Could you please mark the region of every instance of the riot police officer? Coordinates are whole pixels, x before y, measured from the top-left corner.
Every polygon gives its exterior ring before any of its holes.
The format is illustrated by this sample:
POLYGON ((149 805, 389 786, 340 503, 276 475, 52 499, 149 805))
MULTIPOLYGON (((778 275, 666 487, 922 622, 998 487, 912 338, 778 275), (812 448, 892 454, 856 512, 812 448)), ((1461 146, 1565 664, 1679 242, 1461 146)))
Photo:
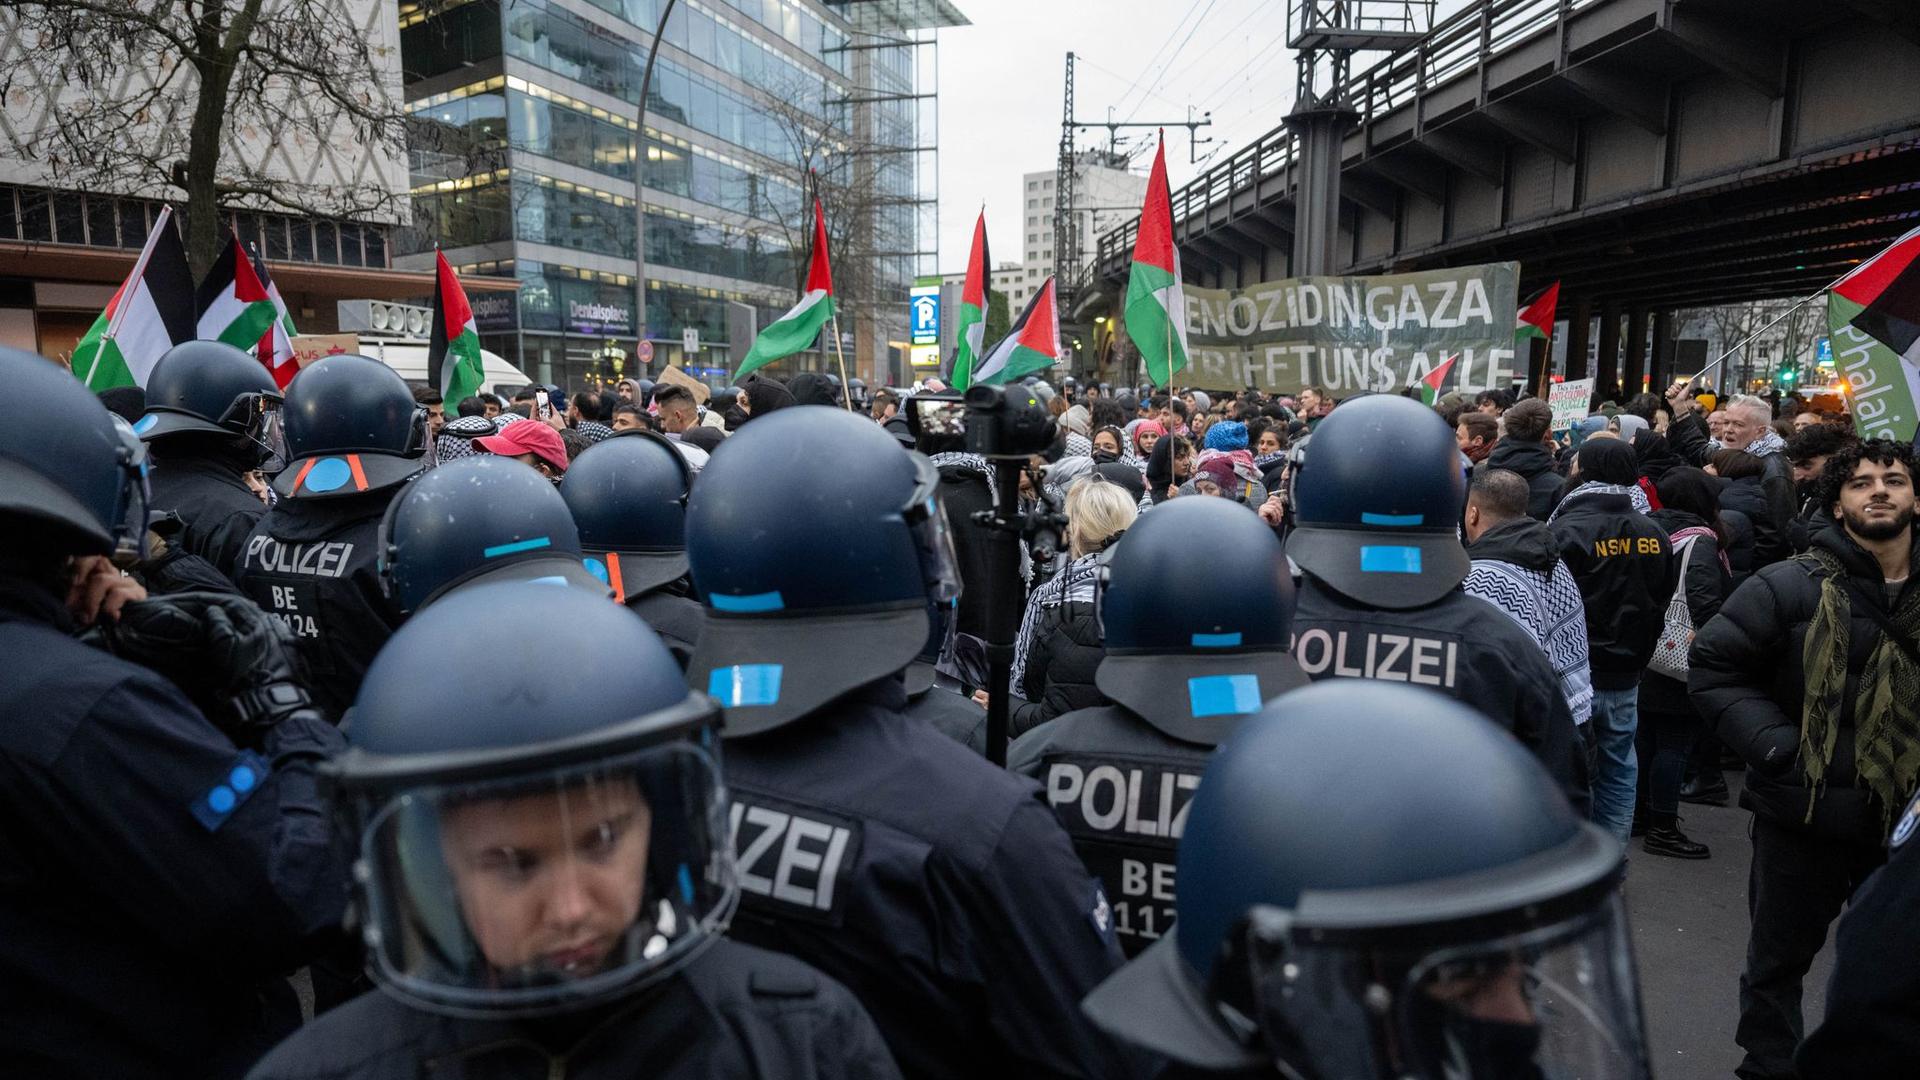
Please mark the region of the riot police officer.
POLYGON ((1309 681, 1286 654, 1295 593, 1276 539, 1259 517, 1225 499, 1182 498, 1143 516, 1116 548, 1096 587, 1096 610, 1106 652, 1095 674, 1097 688, 1115 703, 1066 713, 1027 732, 1009 748, 1008 768, 1038 780, 1090 871, 1100 877, 1113 907, 1116 932, 1130 957, 1168 930, 1174 915, 1175 851, 1190 799, 1213 749, 1266 701, 1309 681), (1207 537, 1206 557, 1197 557, 1192 540, 1207 537))
POLYGON ((404 1075, 887 1078, 898 1076, 873 1025, 847 991, 799 962, 722 939, 737 897, 712 700, 688 691, 678 666, 640 619, 584 590, 495 582, 464 587, 429 606, 395 634, 370 668, 356 703, 349 748, 329 767, 358 847, 356 911, 377 991, 328 1013, 272 1053, 252 1076, 366 1078, 404 1075), (539 609, 550 617, 537 635, 501 612, 539 609))
POLYGON ((537 471, 511 459, 484 454, 447 463, 427 472, 398 490, 381 521, 376 542, 382 586, 402 614, 409 616, 457 589, 482 582, 530 580, 581 587, 605 597, 608 588, 585 566, 578 534, 566 504, 552 484, 537 471))
POLYGON ((635 430, 602 441, 578 456, 558 489, 578 528, 588 568, 613 588, 617 598, 635 610, 683 662, 690 655, 704 619, 701 606, 690 597, 685 531, 686 500, 693 480, 689 464, 675 442, 655 433, 635 430))
POLYGON ((1102 1027, 1202 1073, 1340 1080, 1421 1078, 1646 1080, 1651 1073, 1620 885, 1625 867, 1622 846, 1575 811, 1538 763, 1484 717, 1425 689, 1343 680, 1288 693, 1242 725, 1209 763, 1191 804, 1178 855, 1178 921, 1164 937, 1087 998, 1085 1009, 1102 1027))
POLYGON ((10 1075, 42 1077, 234 1077, 299 1020, 298 1003, 278 975, 307 962, 342 915, 346 865, 336 858, 314 770, 342 741, 293 680, 291 645, 275 622, 242 597, 205 594, 147 600, 108 556, 135 553, 146 531, 146 493, 138 437, 57 364, 0 348, 0 396, 29 403, 0 428, 0 823, 0 1057, 10 1075), (220 699, 217 720, 192 705, 173 681, 187 671, 220 699), (91 623, 120 655, 74 640, 91 623))
POLYGON ((688 558, 709 615, 689 666, 689 681, 717 697, 726 712, 727 768, 743 894, 736 936, 805 959, 847 984, 869 1009, 909 1077, 1123 1077, 1131 1070, 1124 1051, 1088 1026, 1074 1003, 1121 960, 1105 898, 1029 780, 1008 774, 901 711, 907 702, 900 675, 928 637, 927 605, 951 601, 959 588, 932 464, 900 448, 878 425, 844 410, 798 406, 768 413, 732 436, 693 489, 687 514, 688 558))
POLYGON ((1909 1076, 1920 1059, 1920 927, 1913 914, 1920 909, 1920 843, 1913 839, 1920 830, 1920 793, 1915 794, 1893 825, 1886 864, 1859 887, 1840 920, 1834 941, 1834 963, 1823 1022, 1799 1045, 1793 1062, 1803 1080, 1860 1080, 1909 1076))
POLYGON ((1470 566, 1457 529, 1466 493, 1455 436, 1433 410, 1404 397, 1374 395, 1346 402, 1320 423, 1313 436, 1312 456, 1295 467, 1293 497, 1297 512, 1285 553, 1303 571, 1294 623, 1293 658, 1311 678, 1360 677, 1425 685, 1473 705, 1507 727, 1537 755, 1583 810, 1587 800, 1586 770, 1571 715, 1550 663, 1533 639, 1499 609, 1459 589, 1470 566))
POLYGON ((247 483, 247 475, 260 467, 269 455, 269 442, 282 397, 272 377, 254 356, 219 341, 188 341, 169 349, 154 366, 146 385, 146 411, 134 427, 152 452, 151 484, 154 510, 177 514, 184 526, 175 543, 205 560, 223 574, 232 575, 249 535, 268 507, 247 483))
POLYGON ((377 567, 379 523, 398 485, 425 468, 426 416, 403 379, 389 367, 368 357, 347 354, 326 357, 303 369, 288 387, 283 419, 288 465, 272 482, 280 499, 248 537, 234 577, 244 591, 292 630, 313 698, 336 720, 344 713, 376 651, 402 619, 400 608, 383 594, 377 567))
POLYGON ((930 605, 928 613, 928 638, 920 653, 903 672, 902 679, 907 698, 904 715, 924 723, 984 757, 987 751, 986 711, 957 679, 938 670, 942 654, 946 651, 950 636, 949 630, 956 617, 955 605, 930 605))

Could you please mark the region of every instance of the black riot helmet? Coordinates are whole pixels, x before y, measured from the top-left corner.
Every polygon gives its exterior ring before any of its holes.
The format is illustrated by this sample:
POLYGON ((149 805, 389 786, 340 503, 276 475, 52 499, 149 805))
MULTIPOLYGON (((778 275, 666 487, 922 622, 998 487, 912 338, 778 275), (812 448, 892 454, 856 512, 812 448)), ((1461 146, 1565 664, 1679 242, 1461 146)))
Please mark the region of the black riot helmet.
POLYGON ((345 354, 326 357, 301 370, 287 389, 283 417, 288 467, 273 480, 274 489, 285 498, 318 498, 350 495, 389 488, 426 468, 427 416, 400 375, 379 361, 364 356, 345 354))
POLYGON ((1101 568, 1095 596, 1105 653, 1095 675, 1099 690, 1173 738, 1213 746, 1241 717, 1258 711, 1266 701, 1309 682, 1289 654, 1295 591, 1277 540, 1259 516, 1230 500, 1182 497, 1143 515, 1101 568), (1206 537, 1204 552, 1194 546, 1195 537, 1206 537))
POLYGON ((269 371, 252 355, 225 342, 195 340, 175 345, 158 359, 146 382, 146 411, 133 429, 148 441, 186 433, 241 436, 265 444, 273 417, 281 408, 282 396, 269 371))
POLYGON ((693 582, 709 613, 687 670, 693 685, 706 688, 727 710, 727 736, 752 735, 798 719, 855 687, 903 670, 928 640, 928 602, 949 603, 959 595, 959 578, 943 508, 938 500, 939 472, 925 457, 902 449, 879 425, 843 409, 803 406, 772 411, 730 438, 712 458, 688 500, 687 551, 693 582))
POLYGON ((33 354, 0 346, 0 395, 16 406, 0 429, 0 534, 8 551, 26 550, 50 556, 69 554, 113 554, 119 549, 141 550, 146 534, 148 495, 144 447, 125 420, 110 413, 66 368, 33 354))
POLYGON ((403 612, 416 612, 458 587, 479 581, 540 579, 556 584, 571 584, 605 597, 609 590, 584 564, 580 540, 569 509, 551 482, 525 463, 492 455, 477 455, 447 463, 425 473, 396 494, 383 517, 378 534, 378 566, 383 586, 403 612))
POLYGON ((1177 861, 1178 899, 1174 929, 1090 994, 1083 1007, 1102 1029, 1194 1067, 1218 1071, 1267 1069, 1296 1080, 1583 1077, 1587 1080, 1643 1080, 1650 1075, 1626 919, 1618 892, 1625 864, 1620 843, 1575 813, 1554 781, 1518 741, 1470 708, 1422 688, 1364 680, 1333 680, 1286 694, 1238 727, 1210 761, 1191 803, 1177 861))
POLYGON ((722 934, 737 898, 713 701, 689 690, 670 652, 634 613, 585 591, 509 581, 460 590, 406 622, 379 652, 359 689, 346 751, 323 768, 346 834, 356 841, 356 912, 371 975, 386 991, 419 1008, 458 1016, 497 1017, 559 1013, 619 1000, 680 970, 722 934))
POLYGON ((558 490, 572 514, 589 569, 608 583, 622 602, 686 575, 686 506, 692 475, 685 458, 670 440, 650 431, 634 429, 600 441, 573 460, 558 490))
POLYGON ((1369 607, 1394 610, 1428 606, 1456 588, 1465 577, 1470 565, 1457 531, 1466 493, 1455 436, 1435 411, 1411 399, 1386 395, 1372 395, 1343 403, 1321 421, 1313 433, 1312 457, 1295 465, 1292 489, 1296 526, 1287 541, 1286 554, 1305 571, 1340 593, 1369 607))

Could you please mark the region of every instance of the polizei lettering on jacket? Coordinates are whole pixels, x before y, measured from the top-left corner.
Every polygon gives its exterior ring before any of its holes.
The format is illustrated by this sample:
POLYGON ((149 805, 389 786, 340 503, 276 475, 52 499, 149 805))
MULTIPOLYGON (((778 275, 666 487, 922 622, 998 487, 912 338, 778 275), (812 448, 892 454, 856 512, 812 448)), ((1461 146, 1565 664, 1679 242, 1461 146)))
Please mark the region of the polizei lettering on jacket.
POLYGON ((740 886, 750 904, 758 900, 788 915, 839 924, 847 879, 851 875, 861 838, 861 826, 858 821, 736 790, 730 813, 730 841, 735 852, 740 886))
POLYGON ((1311 677, 1350 677, 1395 681, 1453 689, 1458 675, 1459 643, 1454 639, 1380 630, 1312 628, 1295 633, 1292 654, 1299 665, 1311 677))
POLYGON ((1080 755, 1047 758, 1044 780, 1048 800, 1088 870, 1099 879, 1113 907, 1113 927, 1129 957, 1136 954, 1172 924, 1176 894, 1176 843, 1183 833, 1193 793, 1199 785, 1200 774, 1160 762, 1080 755))
POLYGON ((346 573, 354 548, 353 542, 337 541, 286 544, 266 535, 256 535, 249 539, 244 562, 246 568, 267 572, 317 577, 340 578, 346 573))

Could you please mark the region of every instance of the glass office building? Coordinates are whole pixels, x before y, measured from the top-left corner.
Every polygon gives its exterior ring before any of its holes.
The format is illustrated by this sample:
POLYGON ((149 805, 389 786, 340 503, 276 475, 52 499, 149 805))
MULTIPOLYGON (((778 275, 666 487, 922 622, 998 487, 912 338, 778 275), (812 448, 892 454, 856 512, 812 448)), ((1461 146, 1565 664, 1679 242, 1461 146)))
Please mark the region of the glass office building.
MULTIPOLYGON (((697 330, 701 351, 688 367, 726 368, 742 354, 752 326, 764 326, 791 305, 805 266, 808 202, 795 138, 801 129, 831 132, 827 146, 853 158, 840 172, 863 189, 834 260, 865 266, 854 303, 869 331, 841 326, 850 365, 862 339, 870 343, 863 370, 887 370, 893 341, 904 339, 905 299, 913 276, 932 261, 931 171, 925 164, 932 86, 916 47, 885 47, 879 34, 913 37, 959 19, 946 0, 680 0, 669 19, 648 95, 644 133, 635 122, 647 52, 663 0, 404 0, 399 11, 408 100, 415 119, 411 164, 414 219, 395 264, 427 264, 436 244, 461 271, 517 277, 519 295, 474 300, 483 344, 539 378, 573 385, 612 377, 608 344, 629 355, 642 335, 655 346, 655 365, 680 358, 684 330, 697 330), (645 310, 636 312, 636 235, 644 241, 645 310), (645 169, 636 208, 635 162, 645 169)), ((797 358, 797 367, 825 366, 817 356, 797 358)))

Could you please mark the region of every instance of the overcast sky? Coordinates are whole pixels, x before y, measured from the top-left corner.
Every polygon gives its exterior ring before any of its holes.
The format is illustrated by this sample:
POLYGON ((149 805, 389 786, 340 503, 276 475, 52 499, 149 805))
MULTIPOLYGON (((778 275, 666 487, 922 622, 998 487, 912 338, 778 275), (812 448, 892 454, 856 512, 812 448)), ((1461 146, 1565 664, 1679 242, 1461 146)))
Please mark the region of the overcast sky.
MULTIPOLYGON (((1109 105, 1118 119, 1164 121, 1211 109, 1214 125, 1199 136, 1217 140, 1198 149, 1221 161, 1280 123, 1293 100, 1295 75, 1292 53, 1284 48, 1286 4, 1271 0, 954 0, 973 25, 939 33, 939 270, 963 271, 975 215, 984 199, 995 262, 1015 261, 1023 257, 1024 205, 1022 174, 1053 169, 1058 156, 1066 51, 1077 52, 1076 119, 1105 119, 1109 105)), ((1190 166, 1186 130, 1168 131, 1169 182, 1176 189, 1206 166, 1190 166)), ((1080 133, 1078 146, 1104 144, 1104 130, 1080 133)), ((1144 173, 1151 160, 1150 148, 1135 156, 1136 169, 1144 173)), ((1152 131, 1136 129, 1121 135, 1144 144, 1152 131)), ((1442 17, 1470 0, 1442 0, 1442 17)), ((1372 63, 1370 54, 1361 55, 1355 68, 1372 63)))

